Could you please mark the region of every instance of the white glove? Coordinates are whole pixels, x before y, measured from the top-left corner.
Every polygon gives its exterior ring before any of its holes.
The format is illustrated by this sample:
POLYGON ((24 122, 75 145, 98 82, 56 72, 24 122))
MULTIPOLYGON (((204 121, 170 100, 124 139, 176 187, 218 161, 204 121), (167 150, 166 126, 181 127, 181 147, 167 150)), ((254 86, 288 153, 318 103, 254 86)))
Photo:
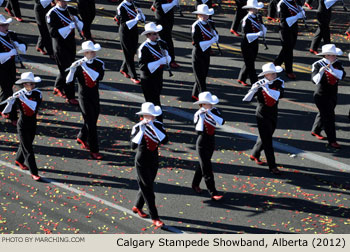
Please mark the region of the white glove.
POLYGON ((262 31, 260 31, 256 34, 260 37, 262 37, 264 34, 264 32, 262 31))
POLYGON ((305 15, 305 11, 303 9, 300 13, 299 11, 297 15, 298 19, 302 19, 305 15))
POLYGON ((199 114, 203 114, 207 112, 207 108, 206 110, 203 106, 201 109, 200 107, 199 114))
POLYGON ((75 29, 75 23, 73 22, 72 21, 69 25, 70 29, 75 29))
POLYGON ((219 36, 216 32, 215 37, 217 43, 219 40, 219 36))
POLYGON ((167 58, 165 57, 163 57, 159 59, 159 63, 162 65, 165 65, 167 61, 167 58))
POLYGON ((140 8, 138 8, 138 12, 142 17, 143 20, 146 21, 146 17, 145 16, 140 8))
POLYGON ((263 34, 264 32, 263 36, 266 36, 267 30, 267 28, 263 25, 262 24, 263 30, 263 34))
POLYGON ((322 72, 323 74, 326 69, 327 71, 327 68, 328 67, 324 66, 320 68, 319 72, 321 73, 322 72))
POLYGON ((17 49, 22 53, 25 54, 26 52, 26 46, 24 44, 20 44, 16 41, 14 41, 14 44, 17 49))
POLYGON ((141 21, 142 19, 142 15, 139 13, 137 14, 135 19, 138 21, 141 21))
POLYGON ((350 52, 348 55, 349 60, 350 62, 350 52))
POLYGON ((178 0, 173 0, 172 3, 174 6, 178 5, 178 0))
POLYGON ((256 92, 258 90, 259 86, 259 84, 258 83, 254 83, 251 88, 252 91, 256 92))
POLYGON ((9 56, 13 56, 17 55, 17 53, 16 49, 11 49, 9 52, 9 56))
POLYGON ((210 40, 211 42, 211 44, 217 43, 218 41, 216 37, 215 36, 210 40))

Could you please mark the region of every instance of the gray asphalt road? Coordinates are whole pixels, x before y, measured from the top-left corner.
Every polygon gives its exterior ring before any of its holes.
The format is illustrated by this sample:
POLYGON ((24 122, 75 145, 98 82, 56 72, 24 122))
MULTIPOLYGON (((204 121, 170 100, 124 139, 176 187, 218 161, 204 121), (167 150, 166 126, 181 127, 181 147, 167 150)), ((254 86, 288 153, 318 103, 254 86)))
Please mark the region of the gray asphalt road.
MULTIPOLYGON (((0 119, 0 233, 171 233, 175 232, 204 233, 349 233, 350 217, 349 213, 350 163, 349 105, 350 77, 340 83, 336 122, 338 139, 343 148, 337 151, 327 148, 326 143, 315 139, 309 134, 316 112, 312 96, 315 87, 310 81, 311 64, 319 58, 307 52, 315 27, 315 13, 307 10, 309 30, 305 29, 302 24, 295 54, 296 81, 290 81, 282 74, 286 82, 286 93, 280 104, 278 127, 274 135, 277 161, 280 165, 284 175, 277 177, 267 172, 267 168, 256 165, 247 158, 254 143, 254 136, 257 132, 255 117, 255 103, 244 104, 240 101, 249 89, 235 82, 242 63, 240 52, 240 39, 229 34, 233 11, 229 2, 225 2, 224 9, 214 16, 219 31, 221 44, 225 56, 212 56, 207 89, 221 98, 219 107, 228 123, 218 132, 216 140, 217 150, 212 158, 217 189, 225 194, 222 202, 212 202, 207 191, 198 196, 191 190, 191 182, 198 159, 195 150, 196 136, 191 118, 197 107, 189 100, 194 79, 191 67, 191 51, 190 28, 195 19, 192 10, 192 2, 187 1, 184 10, 184 17, 177 17, 174 32, 177 60, 182 67, 174 71, 174 77, 170 78, 166 72, 162 97, 164 108, 165 124, 170 136, 170 143, 160 148, 160 165, 155 184, 156 200, 161 218, 168 226, 166 230, 154 229, 149 219, 141 219, 130 212, 137 191, 136 174, 134 167, 134 152, 129 149, 129 136, 131 127, 138 119, 135 114, 143 101, 141 88, 123 77, 118 71, 122 61, 122 57, 116 25, 112 19, 115 13, 116 5, 104 0, 96 1, 98 11, 93 26, 93 34, 104 49, 98 55, 106 63, 107 71, 101 87, 101 114, 99 120, 99 136, 103 161, 90 160, 88 152, 80 148, 75 139, 82 124, 82 118, 78 107, 68 106, 62 99, 52 95, 53 82, 57 71, 54 62, 34 51, 38 33, 33 14, 33 1, 21 1, 24 23, 13 22, 10 28, 16 31, 29 45, 28 54, 23 56, 27 70, 18 69, 18 78, 21 72, 29 70, 42 77, 43 81, 39 86, 44 96, 35 142, 35 151, 40 172, 45 178, 43 182, 36 183, 27 175, 13 166, 18 143, 16 128, 0 119)), ((338 5, 334 11, 332 26, 332 41, 346 52, 350 51, 349 41, 343 34, 350 24, 350 19, 338 5)), ((267 22, 269 51, 261 46, 256 66, 259 70, 265 62, 273 60, 280 49, 277 23, 267 22)), ((155 20, 149 8, 150 1, 140 2, 148 21, 155 20)), ((345 56, 341 58, 350 76, 350 64, 345 56)), ((145 38, 139 37, 140 44, 145 38)))

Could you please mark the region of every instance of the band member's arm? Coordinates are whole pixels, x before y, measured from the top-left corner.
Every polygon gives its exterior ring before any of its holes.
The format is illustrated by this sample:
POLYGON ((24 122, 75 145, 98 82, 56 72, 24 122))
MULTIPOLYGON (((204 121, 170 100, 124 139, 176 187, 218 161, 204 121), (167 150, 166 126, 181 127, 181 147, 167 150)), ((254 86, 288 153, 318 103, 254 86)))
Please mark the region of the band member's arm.
POLYGON ((169 139, 168 138, 167 132, 165 131, 163 123, 159 121, 156 121, 153 123, 156 128, 157 126, 157 129, 161 131, 165 136, 165 138, 159 143, 161 144, 165 144, 167 143, 169 139))
POLYGON ((27 46, 25 42, 19 39, 16 33, 12 31, 9 31, 8 35, 13 42, 16 47, 21 53, 25 54, 27 50, 27 46))

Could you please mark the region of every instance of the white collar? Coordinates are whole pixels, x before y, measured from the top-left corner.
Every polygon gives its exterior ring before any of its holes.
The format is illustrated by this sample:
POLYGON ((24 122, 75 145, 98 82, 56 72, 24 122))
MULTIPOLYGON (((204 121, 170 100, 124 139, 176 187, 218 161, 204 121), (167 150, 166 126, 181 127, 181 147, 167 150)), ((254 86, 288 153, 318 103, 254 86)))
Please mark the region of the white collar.
POLYGON ((158 42, 154 42, 152 41, 148 38, 145 40, 152 45, 156 45, 157 43, 158 42))
POLYGON ((199 18, 200 23, 204 25, 205 25, 209 22, 207 21, 205 21, 199 18))
POLYGON ((6 36, 8 34, 6 33, 0 32, 1 37, 2 36, 6 36))
POLYGON ((130 6, 132 5, 132 3, 127 1, 127 0, 122 1, 127 5, 130 6))
POLYGON ((249 12, 250 16, 253 18, 257 17, 256 16, 253 12, 249 12))
POLYGON ((83 59, 85 61, 87 61, 85 62, 89 64, 93 63, 93 62, 97 57, 97 56, 91 59, 87 59, 85 56, 83 59))

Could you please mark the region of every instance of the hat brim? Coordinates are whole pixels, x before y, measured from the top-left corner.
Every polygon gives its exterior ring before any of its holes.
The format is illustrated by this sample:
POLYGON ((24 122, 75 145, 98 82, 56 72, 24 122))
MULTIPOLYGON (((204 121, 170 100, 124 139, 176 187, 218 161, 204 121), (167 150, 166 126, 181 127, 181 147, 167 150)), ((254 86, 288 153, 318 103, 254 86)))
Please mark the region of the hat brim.
POLYGON ((34 80, 30 79, 21 79, 16 81, 15 83, 16 85, 20 85, 24 83, 29 83, 27 82, 32 83, 37 83, 41 82, 41 78, 39 77, 34 77, 34 80))
POLYGON ((101 48, 100 44, 96 43, 95 45, 94 43, 94 48, 84 49, 83 49, 79 51, 78 50, 78 54, 91 51, 97 52, 97 51, 101 50, 101 48))
POLYGON ((149 33, 157 32, 157 33, 162 30, 163 26, 162 28, 162 25, 158 25, 157 24, 156 29, 152 30, 148 30, 141 33, 141 35, 145 35, 149 33))
POLYGON ((155 105, 154 110, 155 108, 154 113, 152 113, 148 111, 142 111, 142 110, 136 113, 138 115, 147 115, 156 116, 160 116, 162 114, 162 110, 161 110, 160 106, 156 106, 155 105))
POLYGON ((210 104, 214 105, 219 103, 219 100, 217 96, 216 95, 212 95, 211 100, 212 101, 202 101, 200 100, 193 103, 194 104, 210 104))
POLYGON ((214 10, 215 9, 212 8, 208 9, 208 12, 195 11, 191 13, 196 14, 208 15, 209 16, 214 14, 214 10))
POLYGON ((336 48, 336 52, 322 52, 317 54, 317 56, 332 55, 336 56, 340 56, 343 55, 343 52, 340 48, 336 48))
POLYGON ((264 7, 264 3, 260 2, 258 2, 258 4, 256 6, 248 5, 243 6, 242 9, 260 9, 264 7))
POLYGON ((266 74, 275 73, 279 73, 283 71, 283 68, 280 66, 275 66, 275 70, 277 71, 265 71, 259 74, 258 77, 261 77, 265 75, 266 74))
POLYGON ((0 22, 0 25, 9 24, 13 21, 12 18, 8 18, 8 20, 7 18, 5 22, 0 22))

